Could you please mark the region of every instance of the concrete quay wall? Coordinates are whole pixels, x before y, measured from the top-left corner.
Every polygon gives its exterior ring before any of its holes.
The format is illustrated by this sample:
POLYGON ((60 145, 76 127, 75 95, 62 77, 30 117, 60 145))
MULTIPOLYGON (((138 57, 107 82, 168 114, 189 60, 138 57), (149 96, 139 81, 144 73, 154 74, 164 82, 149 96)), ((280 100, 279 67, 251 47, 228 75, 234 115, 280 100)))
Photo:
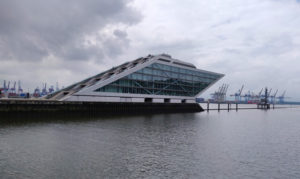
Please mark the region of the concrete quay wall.
POLYGON ((17 113, 28 112, 32 113, 39 112, 52 112, 75 113, 81 113, 103 114, 108 113, 115 114, 130 113, 139 114, 148 113, 172 113, 195 112, 200 112, 204 111, 200 105, 196 103, 147 103, 109 102, 76 102, 58 101, 36 100, 4 100, 0 99, 0 113, 17 113))

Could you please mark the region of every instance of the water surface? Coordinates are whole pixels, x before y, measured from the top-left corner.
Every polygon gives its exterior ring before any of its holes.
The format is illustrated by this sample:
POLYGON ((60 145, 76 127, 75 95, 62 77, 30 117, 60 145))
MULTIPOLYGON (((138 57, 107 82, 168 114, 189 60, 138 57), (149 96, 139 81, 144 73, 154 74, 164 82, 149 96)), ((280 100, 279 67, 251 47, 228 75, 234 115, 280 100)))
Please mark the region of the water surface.
POLYGON ((66 119, 57 117, 53 120, 16 123, 0 123, 0 178, 300 178, 300 108, 290 108, 286 109, 278 109, 266 111, 262 110, 217 111, 189 114, 167 114, 139 116, 86 118, 66 119))

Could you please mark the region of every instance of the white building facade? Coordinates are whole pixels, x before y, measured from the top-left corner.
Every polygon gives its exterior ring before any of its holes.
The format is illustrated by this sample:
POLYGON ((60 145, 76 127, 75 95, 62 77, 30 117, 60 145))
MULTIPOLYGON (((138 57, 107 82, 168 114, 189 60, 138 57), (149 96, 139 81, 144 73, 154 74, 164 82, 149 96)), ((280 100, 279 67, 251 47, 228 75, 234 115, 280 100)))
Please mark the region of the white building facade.
POLYGON ((174 59, 170 55, 164 54, 159 55, 149 55, 121 65, 72 85, 55 93, 47 96, 46 99, 64 101, 79 101, 102 102, 124 102, 147 103, 195 103, 195 98, 223 77, 225 75, 221 74, 197 69, 193 64, 174 59))

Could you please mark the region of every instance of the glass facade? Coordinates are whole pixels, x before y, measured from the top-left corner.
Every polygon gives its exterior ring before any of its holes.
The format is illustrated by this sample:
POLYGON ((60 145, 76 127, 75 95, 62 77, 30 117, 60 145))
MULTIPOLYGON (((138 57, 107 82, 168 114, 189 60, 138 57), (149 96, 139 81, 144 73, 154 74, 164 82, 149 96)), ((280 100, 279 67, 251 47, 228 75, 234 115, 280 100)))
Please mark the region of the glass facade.
POLYGON ((101 92, 126 93, 137 94, 162 95, 175 96, 194 96, 204 89, 212 83, 221 77, 220 75, 190 70, 171 66, 158 63, 155 63, 142 69, 107 85, 94 91, 101 92))

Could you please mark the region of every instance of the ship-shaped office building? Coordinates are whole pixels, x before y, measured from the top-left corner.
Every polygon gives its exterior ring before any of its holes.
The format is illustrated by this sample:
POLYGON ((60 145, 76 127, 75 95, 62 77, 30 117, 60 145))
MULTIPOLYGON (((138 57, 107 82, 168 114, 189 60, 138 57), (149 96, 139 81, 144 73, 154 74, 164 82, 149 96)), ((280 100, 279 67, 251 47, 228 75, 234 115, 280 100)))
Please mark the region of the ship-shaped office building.
POLYGON ((62 101, 104 102, 147 103, 195 103, 195 100, 198 96, 224 76, 223 74, 197 69, 193 64, 172 58, 170 55, 164 54, 158 55, 150 55, 125 63, 96 75, 79 82, 45 97, 46 99, 62 101))

